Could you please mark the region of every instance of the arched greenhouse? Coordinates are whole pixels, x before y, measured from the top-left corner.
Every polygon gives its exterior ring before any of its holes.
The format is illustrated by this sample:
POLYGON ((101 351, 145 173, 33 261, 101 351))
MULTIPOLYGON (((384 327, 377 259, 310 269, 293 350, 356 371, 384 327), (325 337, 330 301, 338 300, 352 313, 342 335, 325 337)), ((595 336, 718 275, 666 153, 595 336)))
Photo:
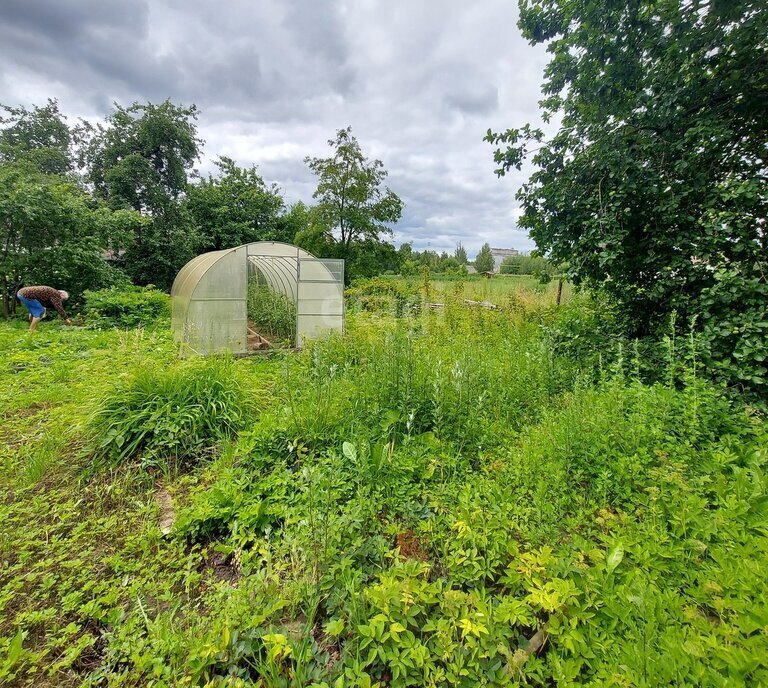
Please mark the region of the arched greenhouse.
POLYGON ((185 265, 177 275, 172 288, 172 327, 175 340, 184 343, 183 352, 205 354, 226 351, 242 355, 254 350, 282 345, 300 347, 304 339, 318 336, 329 331, 342 331, 344 326, 344 260, 319 259, 299 247, 279 242, 256 242, 233 248, 201 254, 185 265))

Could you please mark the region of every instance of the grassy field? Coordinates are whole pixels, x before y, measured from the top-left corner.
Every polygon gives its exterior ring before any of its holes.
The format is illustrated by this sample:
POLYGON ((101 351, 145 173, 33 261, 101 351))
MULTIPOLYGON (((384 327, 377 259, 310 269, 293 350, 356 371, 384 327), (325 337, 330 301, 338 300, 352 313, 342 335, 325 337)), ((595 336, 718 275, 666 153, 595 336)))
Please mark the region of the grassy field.
POLYGON ((47 321, 31 336, 21 321, 0 323, 0 478, 4 487, 0 510, 0 684, 24 686, 436 686, 767 686, 768 680, 768 434, 763 416, 703 380, 692 345, 670 340, 651 380, 635 349, 603 337, 601 306, 568 290, 563 307, 554 307, 554 283, 542 288, 510 279, 434 283, 419 298, 445 303, 441 310, 401 308, 399 318, 382 302, 351 295, 346 335, 314 343, 299 353, 240 359, 179 360, 166 323, 124 331, 71 328, 47 321), (499 310, 468 307, 465 298, 493 301, 499 310))
MULTIPOLYGON (((442 277, 438 276, 430 281, 433 297, 442 298, 448 293, 463 298, 480 301, 487 300, 499 306, 507 305, 518 300, 534 303, 538 307, 555 304, 559 282, 555 280, 543 284, 531 275, 496 275, 490 279, 478 275, 442 277)), ((404 278, 397 276, 389 276, 378 279, 423 292, 423 278, 419 277, 404 278)), ((565 282, 562 297, 563 301, 569 298, 573 287, 565 282)))

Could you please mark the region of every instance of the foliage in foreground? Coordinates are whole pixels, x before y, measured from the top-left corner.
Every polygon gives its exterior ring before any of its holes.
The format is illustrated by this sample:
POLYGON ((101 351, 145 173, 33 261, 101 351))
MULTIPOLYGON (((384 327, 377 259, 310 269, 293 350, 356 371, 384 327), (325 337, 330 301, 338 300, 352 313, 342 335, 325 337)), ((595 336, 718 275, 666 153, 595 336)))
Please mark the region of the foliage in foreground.
POLYGON ((0 408, 9 420, 2 432, 2 480, 11 488, 0 505, 5 565, 0 591, 2 678, 20 685, 155 686, 187 685, 276 687, 582 685, 760 685, 768 680, 768 597, 762 584, 768 572, 768 434, 762 418, 697 378, 692 351, 668 350, 668 382, 649 385, 637 379, 642 362, 613 355, 610 367, 586 342, 594 316, 580 328, 578 299, 558 311, 524 308, 519 295, 500 311, 465 308, 460 299, 446 299, 445 310, 396 319, 373 311, 351 316, 347 334, 314 344, 295 356, 253 360, 175 362, 171 345, 154 332, 43 331, 38 339, 0 329, 0 341, 9 351, 0 386, 0 408), (137 432, 156 416, 163 419, 138 455, 157 460, 123 464, 78 483, 84 410, 103 403, 89 398, 115 367, 133 368, 151 361, 167 368, 140 385, 129 377, 113 391, 109 419, 137 432), (163 471, 163 486, 171 492, 178 516, 171 537, 160 537, 155 469, 178 451, 165 445, 168 421, 193 411, 199 400, 228 414, 240 409, 240 399, 215 392, 227 380, 251 397, 267 390, 258 416, 231 423, 240 433, 222 432, 183 453, 202 460, 190 472, 163 471), (546 642, 536 651, 528 641, 538 635, 546 642), (183 394, 175 392, 178 378, 188 379, 183 394), (27 449, 22 440, 33 435, 40 440, 27 449))
POLYGON ((684 331, 693 323, 706 339, 704 361, 722 379, 766 399, 768 323, 768 236, 764 230, 768 204, 765 156, 768 139, 765 112, 768 95, 767 10, 764 1, 682 2, 671 0, 605 4, 575 0, 522 1, 519 28, 531 43, 546 43, 551 54, 544 85, 543 118, 562 122, 550 141, 528 125, 499 134, 488 133, 487 140, 503 146, 495 154, 499 174, 520 166, 529 154, 537 168, 518 194, 525 210, 521 220, 541 250, 556 261, 567 261, 574 279, 602 285, 628 314, 633 334, 657 334, 674 310, 684 331))

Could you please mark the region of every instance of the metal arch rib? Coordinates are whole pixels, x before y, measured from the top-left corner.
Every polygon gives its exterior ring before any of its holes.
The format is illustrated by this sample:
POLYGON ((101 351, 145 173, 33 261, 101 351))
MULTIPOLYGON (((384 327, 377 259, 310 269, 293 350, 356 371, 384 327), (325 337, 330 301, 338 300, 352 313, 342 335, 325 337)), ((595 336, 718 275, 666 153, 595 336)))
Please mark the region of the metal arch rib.
POLYGON ((256 266, 268 279, 271 282, 270 287, 276 291, 280 292, 296 301, 298 297, 298 282, 290 280, 291 267, 291 262, 296 262, 296 259, 292 258, 277 256, 248 256, 248 260, 256 266), (282 261, 289 264, 286 266, 281 265, 282 261))

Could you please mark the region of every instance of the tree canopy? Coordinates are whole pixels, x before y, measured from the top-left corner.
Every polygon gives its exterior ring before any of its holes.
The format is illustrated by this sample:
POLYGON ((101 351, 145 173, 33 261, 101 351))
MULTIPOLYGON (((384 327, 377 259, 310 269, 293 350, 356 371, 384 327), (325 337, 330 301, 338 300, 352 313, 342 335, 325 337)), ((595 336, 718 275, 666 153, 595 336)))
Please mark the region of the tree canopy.
POLYGON ((484 243, 476 257, 474 265, 477 272, 481 273, 493 271, 495 265, 490 246, 488 243, 484 243))
POLYGON ((392 235, 389 225, 400 220, 403 208, 402 200, 393 192, 382 185, 388 174, 379 159, 369 160, 364 156, 357 140, 351 133, 351 127, 337 130, 336 138, 328 141, 328 145, 333 149, 333 155, 327 158, 307 157, 305 162, 318 179, 318 186, 313 196, 317 201, 314 211, 313 227, 316 233, 321 233, 327 243, 335 248, 334 255, 348 260, 353 257, 355 244, 380 242, 383 236, 392 235))
POLYGON ((765 310, 768 245, 765 222, 768 205, 768 118, 768 55, 765 38, 768 33, 768 12, 763 2, 746 0, 720 1, 636 0, 624 3, 592 3, 585 0, 522 0, 519 26, 530 43, 547 43, 551 58, 545 72, 542 114, 545 121, 560 120, 559 130, 549 139, 529 125, 499 133, 488 132, 486 139, 500 146, 494 155, 501 175, 530 157, 536 169, 519 193, 524 211, 520 225, 529 229, 540 250, 557 262, 568 261, 573 279, 600 286, 619 300, 635 334, 655 333, 675 310, 686 327, 697 319, 711 363, 748 384, 762 384, 768 321, 765 310))
POLYGON ((105 123, 90 128, 90 136, 81 158, 87 167, 87 178, 93 185, 97 196, 104 199, 112 208, 131 208, 151 219, 136 234, 123 256, 122 265, 136 283, 143 284, 156 284, 164 288, 169 288, 179 268, 193 256, 198 239, 185 207, 178 202, 188 188, 188 177, 200 153, 201 140, 197 137, 196 106, 182 107, 167 100, 158 105, 136 103, 126 108, 117 104, 105 123))
POLYGON ((167 100, 158 105, 135 103, 126 108, 116 104, 113 112, 106 118, 106 122, 90 128, 90 140, 84 151, 88 179, 93 183, 97 193, 115 207, 129 207, 142 212, 154 213, 164 210, 187 189, 189 172, 199 157, 201 140, 197 136, 196 120, 198 111, 194 105, 189 107, 178 106, 167 100))
POLYGON ((284 202, 276 185, 268 186, 254 168, 240 168, 229 157, 220 157, 215 163, 219 171, 217 176, 210 175, 188 188, 187 205, 197 230, 199 241, 197 248, 199 252, 218 250, 257 241, 274 240, 291 242, 293 238, 289 224, 281 221, 281 214, 284 209, 284 202))
POLYGON ((66 118, 59 112, 57 100, 49 99, 45 106, 28 108, 0 105, 0 110, 5 111, 5 115, 0 117, 0 163, 26 161, 40 172, 54 174, 64 174, 70 172, 73 168, 72 146, 74 141, 74 133, 66 123, 66 118))

